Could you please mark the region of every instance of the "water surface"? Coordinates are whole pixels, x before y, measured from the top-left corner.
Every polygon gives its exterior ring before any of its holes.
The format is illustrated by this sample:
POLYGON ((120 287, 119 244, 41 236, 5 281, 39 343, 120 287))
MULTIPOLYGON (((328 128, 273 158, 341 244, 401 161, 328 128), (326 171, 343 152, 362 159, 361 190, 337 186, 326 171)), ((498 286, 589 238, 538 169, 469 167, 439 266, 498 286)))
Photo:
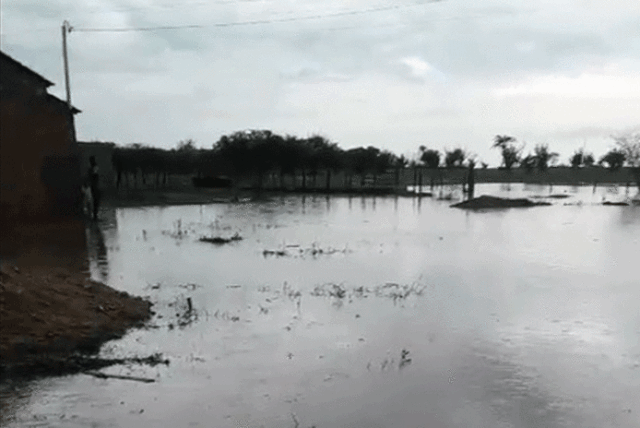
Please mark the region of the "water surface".
POLYGON ((601 199, 620 200, 628 196, 625 189, 509 185, 477 185, 477 193, 518 197, 567 193, 567 199, 552 199, 554 206, 481 212, 468 212, 449 208, 450 202, 428 198, 289 196, 258 203, 120 209, 105 213, 101 227, 87 230, 93 276, 119 289, 152 298, 157 312, 151 328, 136 331, 103 347, 103 356, 132 356, 161 352, 172 361, 169 367, 113 367, 106 372, 157 378, 152 384, 79 375, 0 386, 4 426, 269 427, 640 427, 640 320, 639 301, 640 207, 601 207, 601 199), (231 236, 238 231, 244 240, 221 246, 198 242, 199 236, 231 236))

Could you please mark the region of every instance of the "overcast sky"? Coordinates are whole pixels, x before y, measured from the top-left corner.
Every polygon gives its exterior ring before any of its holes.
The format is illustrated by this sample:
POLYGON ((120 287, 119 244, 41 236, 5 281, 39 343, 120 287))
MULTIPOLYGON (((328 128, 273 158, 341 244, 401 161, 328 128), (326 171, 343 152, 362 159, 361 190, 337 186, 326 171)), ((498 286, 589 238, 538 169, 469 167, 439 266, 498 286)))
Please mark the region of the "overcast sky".
POLYGON ((611 134, 640 130, 640 0, 477 0, 473 1, 355 0, 340 2, 324 0, 110 0, 1 0, 2 50, 57 84, 50 91, 65 99, 60 26, 66 18, 75 29, 68 37, 73 104, 83 111, 77 118, 78 139, 136 143, 171 148, 180 140, 193 137, 201 147, 211 147, 221 135, 244 129, 266 129, 303 136, 319 132, 345 148, 372 145, 409 155, 420 145, 438 149, 462 146, 494 166, 500 162, 499 152, 489 149, 495 134, 511 134, 531 150, 536 143, 547 143, 566 162, 569 155, 584 144, 599 157, 612 145, 611 134), (81 32, 80 29, 152 27, 198 25, 203 28, 122 32, 81 32))

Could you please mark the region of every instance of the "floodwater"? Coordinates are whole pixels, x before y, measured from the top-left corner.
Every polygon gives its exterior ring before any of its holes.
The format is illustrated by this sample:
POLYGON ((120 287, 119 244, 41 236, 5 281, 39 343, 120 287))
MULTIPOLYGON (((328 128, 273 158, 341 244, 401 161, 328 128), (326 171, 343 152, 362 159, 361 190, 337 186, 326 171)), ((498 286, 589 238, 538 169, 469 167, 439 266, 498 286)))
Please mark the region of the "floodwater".
POLYGON ((160 352, 172 361, 168 367, 115 366, 105 373, 155 378, 155 383, 95 378, 85 374, 1 385, 2 423, 9 427, 338 427, 361 428, 392 427, 639 427, 640 418, 640 207, 600 206, 601 200, 622 201, 629 192, 624 188, 549 187, 514 185, 476 185, 477 194, 520 196, 566 194, 567 199, 552 199, 554 206, 469 213, 448 207, 451 202, 429 198, 289 196, 258 203, 120 209, 103 213, 102 228, 87 230, 93 276, 116 288, 152 298, 157 313, 150 328, 135 331, 102 347, 103 356, 125 357, 160 352), (199 236, 231 236, 236 232, 245 239, 222 245, 198 242, 199 236))

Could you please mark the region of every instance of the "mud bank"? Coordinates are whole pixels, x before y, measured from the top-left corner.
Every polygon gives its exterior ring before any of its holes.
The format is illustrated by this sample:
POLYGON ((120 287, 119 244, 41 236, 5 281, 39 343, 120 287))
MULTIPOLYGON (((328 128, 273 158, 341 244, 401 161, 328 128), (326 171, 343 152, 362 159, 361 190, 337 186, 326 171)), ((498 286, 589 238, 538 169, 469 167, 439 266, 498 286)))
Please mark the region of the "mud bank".
POLYGON ((132 296, 91 280, 88 275, 72 268, 64 267, 12 265, 3 261, 0 274, 0 378, 67 373, 110 364, 106 361, 101 361, 87 356, 98 351, 103 342, 123 336, 128 329, 142 325, 152 316, 151 303, 141 298, 132 296))
POLYGON ((450 206, 455 208, 470 209, 506 208, 529 207, 538 206, 548 206, 552 203, 544 202, 535 202, 525 198, 515 199, 503 198, 484 195, 477 198, 472 199, 452 205, 450 206))

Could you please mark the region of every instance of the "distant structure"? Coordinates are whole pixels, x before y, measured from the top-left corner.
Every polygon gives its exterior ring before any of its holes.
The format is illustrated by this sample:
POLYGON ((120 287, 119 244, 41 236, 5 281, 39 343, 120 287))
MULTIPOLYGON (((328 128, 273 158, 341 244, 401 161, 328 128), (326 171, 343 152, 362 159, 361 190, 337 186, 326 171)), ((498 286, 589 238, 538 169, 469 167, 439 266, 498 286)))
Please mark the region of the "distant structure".
POLYGON ((75 140, 74 115, 81 111, 47 92, 52 82, 4 53, 0 51, 0 111, 1 115, 0 138, 0 222, 9 223, 17 221, 41 221, 53 218, 78 215, 80 208, 80 191, 81 177, 79 149, 75 140))
POLYGON ((106 190, 114 189, 116 182, 116 175, 113 163, 113 156, 115 147, 115 143, 111 142, 99 142, 78 142, 81 155, 81 170, 84 178, 89 167, 89 158, 93 156, 95 157, 100 177, 100 187, 106 190))

